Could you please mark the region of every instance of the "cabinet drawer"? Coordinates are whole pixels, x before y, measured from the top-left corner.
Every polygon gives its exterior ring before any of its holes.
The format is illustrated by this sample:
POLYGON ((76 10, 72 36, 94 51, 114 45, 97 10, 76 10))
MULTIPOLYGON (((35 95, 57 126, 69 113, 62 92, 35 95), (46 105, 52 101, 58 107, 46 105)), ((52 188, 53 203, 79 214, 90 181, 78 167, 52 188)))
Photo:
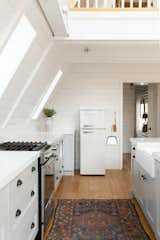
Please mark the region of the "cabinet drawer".
POLYGON ((20 193, 18 198, 14 196, 13 197, 9 196, 11 197, 9 198, 13 200, 10 202, 9 212, 10 216, 10 223, 14 225, 15 224, 22 218, 25 213, 26 210, 31 203, 36 200, 38 203, 38 185, 36 184, 31 188, 29 188, 25 189, 25 194, 21 195, 20 193))
POLYGON ((25 197, 26 194, 28 194, 28 191, 33 190, 34 186, 38 184, 38 164, 39 163, 35 162, 29 166, 26 170, 19 175, 11 182, 10 187, 10 195, 11 199, 13 199, 16 203, 16 198, 17 200, 17 201, 21 198, 25 197))
POLYGON ((25 212, 23 216, 15 225, 10 225, 12 226, 11 229, 10 233, 11 233, 10 239, 17 240, 30 240, 35 239, 35 237, 38 231, 38 203, 36 198, 33 202, 25 212))
POLYGON ((11 182, 10 187, 11 195, 13 192, 13 195, 17 195, 27 188, 27 187, 31 187, 37 183, 38 181, 38 165, 37 161, 32 164, 24 171, 20 174, 11 182))

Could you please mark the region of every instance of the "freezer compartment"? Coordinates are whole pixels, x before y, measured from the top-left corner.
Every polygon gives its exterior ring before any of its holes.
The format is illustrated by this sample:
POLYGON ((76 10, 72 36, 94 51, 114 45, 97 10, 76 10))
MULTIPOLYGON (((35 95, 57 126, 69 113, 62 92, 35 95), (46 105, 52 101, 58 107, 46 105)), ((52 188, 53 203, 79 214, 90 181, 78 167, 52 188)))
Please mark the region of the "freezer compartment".
POLYGON ((83 129, 104 129, 105 125, 104 116, 104 110, 80 110, 80 128, 83 129))

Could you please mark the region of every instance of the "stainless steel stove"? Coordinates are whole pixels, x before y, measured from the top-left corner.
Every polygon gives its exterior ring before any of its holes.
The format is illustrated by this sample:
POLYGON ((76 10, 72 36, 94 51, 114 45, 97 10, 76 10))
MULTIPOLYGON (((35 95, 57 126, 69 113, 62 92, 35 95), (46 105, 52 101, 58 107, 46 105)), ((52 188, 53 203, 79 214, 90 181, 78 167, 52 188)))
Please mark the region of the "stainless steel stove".
POLYGON ((37 239, 39 239, 43 240, 45 235, 46 230, 49 224, 50 220, 54 213, 54 166, 56 155, 56 146, 52 145, 50 145, 46 142, 23 142, 19 141, 21 142, 4 142, 0 144, 0 151, 38 151, 40 152, 40 156, 38 160, 39 172, 39 233, 37 239))

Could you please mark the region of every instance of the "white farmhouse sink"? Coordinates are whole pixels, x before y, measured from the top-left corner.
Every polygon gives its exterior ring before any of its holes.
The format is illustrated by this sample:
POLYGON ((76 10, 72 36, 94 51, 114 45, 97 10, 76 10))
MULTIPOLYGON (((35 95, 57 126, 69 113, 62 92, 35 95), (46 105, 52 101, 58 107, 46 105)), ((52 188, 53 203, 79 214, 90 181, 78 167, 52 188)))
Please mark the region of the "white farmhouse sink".
POLYGON ((146 143, 139 142, 138 144, 137 142, 136 153, 136 160, 151 177, 154 178, 155 176, 155 163, 154 159, 152 155, 154 153, 160 152, 160 142, 144 142, 146 143))

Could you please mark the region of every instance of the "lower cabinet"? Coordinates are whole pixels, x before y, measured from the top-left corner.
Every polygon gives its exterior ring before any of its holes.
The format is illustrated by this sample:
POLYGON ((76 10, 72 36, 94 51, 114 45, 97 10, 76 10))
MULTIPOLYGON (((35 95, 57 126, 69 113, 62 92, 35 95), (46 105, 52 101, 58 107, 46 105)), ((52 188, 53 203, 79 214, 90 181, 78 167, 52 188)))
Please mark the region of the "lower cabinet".
POLYGON ((38 162, 37 160, 27 168, 3 189, 0 192, 0 240, 34 240, 38 232, 38 162))
POLYGON ((0 240, 9 240, 8 231, 9 233, 9 207, 8 209, 9 203, 9 186, 7 186, 1 190, 0 193, 0 240))
MULTIPOLYGON (((132 166, 132 192, 133 194, 136 198, 143 210, 145 215, 149 222, 156 236, 157 236, 158 228, 158 219, 160 215, 160 205, 158 209, 157 203, 158 204, 157 192, 158 188, 156 186, 157 177, 155 178, 150 177, 150 175, 135 161, 137 160, 134 160, 132 166)), ((158 238, 159 240, 160 238, 160 237, 158 238)))
POLYGON ((157 200, 156 206, 157 212, 157 219, 156 223, 157 231, 157 239, 160 239, 160 184, 159 186, 160 182, 160 162, 158 161, 156 161, 156 181, 155 179, 156 183, 155 182, 156 186, 156 192, 157 198, 156 196, 157 200))

